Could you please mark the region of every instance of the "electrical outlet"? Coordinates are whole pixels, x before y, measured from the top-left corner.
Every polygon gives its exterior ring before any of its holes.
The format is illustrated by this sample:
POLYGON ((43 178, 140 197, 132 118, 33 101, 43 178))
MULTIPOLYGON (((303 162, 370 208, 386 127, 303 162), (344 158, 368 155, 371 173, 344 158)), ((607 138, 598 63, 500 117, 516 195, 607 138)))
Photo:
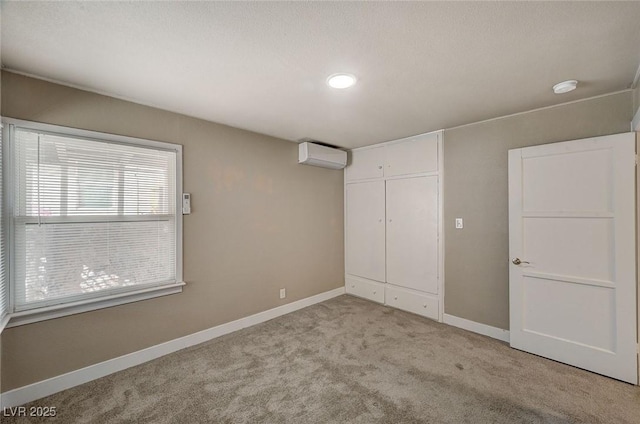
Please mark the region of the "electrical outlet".
POLYGON ((286 298, 286 290, 285 288, 281 288, 280 291, 280 299, 282 299, 286 298))
POLYGON ((456 218, 455 221, 455 228, 458 229, 463 229, 463 219, 461 218, 456 218))

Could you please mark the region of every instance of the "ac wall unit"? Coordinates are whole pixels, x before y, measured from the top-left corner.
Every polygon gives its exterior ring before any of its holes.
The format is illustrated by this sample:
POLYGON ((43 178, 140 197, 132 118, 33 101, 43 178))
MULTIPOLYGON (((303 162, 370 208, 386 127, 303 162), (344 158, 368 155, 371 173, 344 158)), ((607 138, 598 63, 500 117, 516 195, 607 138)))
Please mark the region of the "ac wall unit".
POLYGON ((341 150, 320 145, 308 142, 299 143, 299 163, 303 164, 335 169, 342 169, 346 166, 347 160, 347 152, 341 150))

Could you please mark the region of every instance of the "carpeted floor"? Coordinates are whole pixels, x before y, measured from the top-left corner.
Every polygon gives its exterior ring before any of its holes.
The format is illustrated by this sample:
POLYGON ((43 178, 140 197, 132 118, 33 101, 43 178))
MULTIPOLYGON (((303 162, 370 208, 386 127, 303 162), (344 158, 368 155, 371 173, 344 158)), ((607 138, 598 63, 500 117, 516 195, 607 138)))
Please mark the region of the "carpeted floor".
MULTIPOLYGON (((57 406, 58 416, 41 422, 88 423, 243 423, 247 422, 294 423, 640 423, 640 388, 512 349, 502 342, 349 296, 342 296, 331 300, 36 401, 28 406, 57 406)), ((30 421, 3 417, 3 423, 30 421)))

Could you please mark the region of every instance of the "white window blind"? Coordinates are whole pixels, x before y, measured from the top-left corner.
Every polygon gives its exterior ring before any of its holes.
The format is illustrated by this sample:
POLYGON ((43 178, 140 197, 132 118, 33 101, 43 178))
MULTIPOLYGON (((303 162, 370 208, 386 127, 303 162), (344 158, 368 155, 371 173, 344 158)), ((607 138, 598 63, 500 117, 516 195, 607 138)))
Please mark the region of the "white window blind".
POLYGON ((51 133, 16 127, 13 133, 13 186, 14 308, 16 312, 168 284, 176 283, 176 151, 144 146, 123 144, 51 133))
POLYGON ((0 331, 2 330, 2 326, 5 321, 5 316, 8 312, 8 283, 6 263, 6 255, 7 251, 5 241, 5 229, 3 195, 3 175, 4 169, 2 151, 3 153, 3 132, 0 126, 0 331))

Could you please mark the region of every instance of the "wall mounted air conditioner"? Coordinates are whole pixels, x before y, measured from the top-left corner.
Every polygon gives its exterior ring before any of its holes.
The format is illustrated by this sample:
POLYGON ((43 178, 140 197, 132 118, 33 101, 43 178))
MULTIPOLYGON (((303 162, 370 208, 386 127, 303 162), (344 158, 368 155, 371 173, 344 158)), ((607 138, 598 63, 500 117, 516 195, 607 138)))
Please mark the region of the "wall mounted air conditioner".
POLYGON ((337 149, 316 144, 308 142, 299 143, 299 163, 303 164, 335 169, 342 169, 346 166, 347 160, 347 152, 337 149))

